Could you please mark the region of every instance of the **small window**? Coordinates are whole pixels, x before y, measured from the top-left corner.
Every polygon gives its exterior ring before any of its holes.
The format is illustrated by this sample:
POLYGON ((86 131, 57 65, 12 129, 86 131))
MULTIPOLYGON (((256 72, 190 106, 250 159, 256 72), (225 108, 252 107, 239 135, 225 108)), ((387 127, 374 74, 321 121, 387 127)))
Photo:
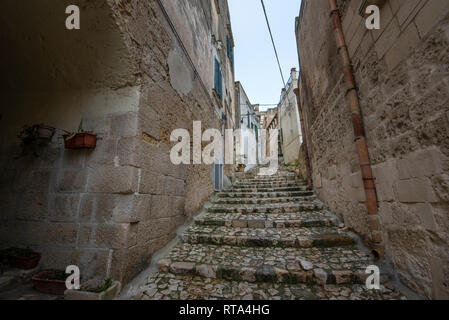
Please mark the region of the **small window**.
POLYGON ((230 60, 232 71, 234 71, 234 61, 233 50, 231 40, 229 36, 227 36, 227 55, 230 60))
POLYGON ((220 0, 215 0, 215 6, 218 14, 220 14, 220 0))
POLYGON ((217 191, 222 189, 223 187, 223 165, 219 164, 214 164, 214 189, 217 190, 217 191))
POLYGON ((222 73, 220 68, 220 64, 216 58, 215 57, 215 62, 214 81, 214 87, 221 101, 222 97, 222 73))

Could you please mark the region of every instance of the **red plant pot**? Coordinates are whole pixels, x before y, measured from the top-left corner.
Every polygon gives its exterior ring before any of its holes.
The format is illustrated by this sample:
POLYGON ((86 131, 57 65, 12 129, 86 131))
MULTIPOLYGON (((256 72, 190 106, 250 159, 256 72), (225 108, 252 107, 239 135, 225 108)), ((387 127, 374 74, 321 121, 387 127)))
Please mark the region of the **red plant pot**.
POLYGON ((64 295, 65 290, 67 289, 66 286, 65 281, 57 280, 51 280, 45 279, 45 275, 51 274, 51 271, 43 271, 32 277, 33 285, 34 283, 34 288, 38 291, 42 293, 44 293, 56 295, 64 295))
POLYGON ((14 267, 19 269, 28 270, 36 268, 40 260, 40 254, 38 253, 34 253, 29 257, 22 257, 14 256, 10 258, 11 265, 14 267))
POLYGON ((73 136, 69 135, 64 135, 64 144, 66 149, 94 149, 96 146, 96 140, 97 136, 96 134, 86 133, 78 133, 73 136))

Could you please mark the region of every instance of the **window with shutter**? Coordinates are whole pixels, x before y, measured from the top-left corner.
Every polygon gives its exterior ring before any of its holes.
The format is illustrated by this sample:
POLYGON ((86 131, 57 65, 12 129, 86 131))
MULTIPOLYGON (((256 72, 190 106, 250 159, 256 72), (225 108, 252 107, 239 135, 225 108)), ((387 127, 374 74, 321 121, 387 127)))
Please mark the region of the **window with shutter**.
POLYGON ((215 57, 215 70, 214 75, 215 73, 214 82, 214 87, 220 99, 222 99, 222 75, 220 67, 220 65, 217 59, 215 57))
POLYGON ((234 61, 233 50, 231 40, 229 36, 227 36, 227 53, 228 57, 230 60, 232 71, 234 71, 234 61))

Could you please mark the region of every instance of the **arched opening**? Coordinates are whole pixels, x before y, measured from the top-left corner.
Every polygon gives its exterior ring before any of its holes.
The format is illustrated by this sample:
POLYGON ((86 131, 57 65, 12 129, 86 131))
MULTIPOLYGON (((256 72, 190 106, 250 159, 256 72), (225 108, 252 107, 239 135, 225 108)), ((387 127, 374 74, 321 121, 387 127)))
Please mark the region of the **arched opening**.
MULTIPOLYGON (((101 184, 101 176, 95 175, 99 168, 114 168, 114 148, 121 134, 111 140, 112 125, 107 129, 102 128, 101 124, 128 113, 138 111, 140 92, 138 73, 107 0, 88 0, 76 1, 80 9, 81 30, 66 30, 66 7, 72 3, 66 0, 50 0, 26 1, 4 0, 1 4, 0 19, 0 39, 2 46, 0 53, 0 96, 2 100, 0 114, 0 172, 1 200, 0 247, 9 246, 29 247, 39 251, 42 255, 41 264, 47 268, 64 268, 69 264, 77 264, 86 278, 93 275, 106 276, 111 255, 111 240, 101 242, 92 240, 92 229, 85 222, 100 224, 109 221, 98 219, 92 208, 92 202, 104 211, 112 212, 130 198, 119 198, 115 196, 116 191, 109 188, 110 194, 96 198, 89 193, 105 194, 108 190, 108 183, 101 184), (16 160, 19 142, 18 134, 24 125, 43 124, 69 131, 76 131, 82 119, 90 119, 90 124, 83 129, 95 131, 101 140, 96 149, 91 152, 64 150, 62 132, 57 130, 48 146, 42 147, 42 154, 37 158, 32 155, 16 160), (96 186, 89 185, 93 178, 100 178, 96 186), (111 206, 105 209, 105 202, 111 206)), ((116 235, 118 226, 103 226, 95 232, 116 235)), ((128 168, 118 168, 124 181, 134 172, 128 168)), ((126 230, 132 228, 124 224, 126 230)))
POLYGON ((70 1, 54 1, 50 0, 32 1, 24 1, 4 0, 0 14, 0 38, 3 45, 0 54, 0 93, 3 101, 1 111, 1 135, 5 143, 15 138, 20 128, 25 124, 42 123, 68 130, 76 129, 81 118, 97 116, 117 112, 124 112, 126 108, 133 108, 129 101, 133 85, 137 83, 136 72, 118 28, 113 19, 106 0, 86 1, 78 1, 81 14, 81 30, 66 30, 65 23, 68 16, 65 12, 70 1))

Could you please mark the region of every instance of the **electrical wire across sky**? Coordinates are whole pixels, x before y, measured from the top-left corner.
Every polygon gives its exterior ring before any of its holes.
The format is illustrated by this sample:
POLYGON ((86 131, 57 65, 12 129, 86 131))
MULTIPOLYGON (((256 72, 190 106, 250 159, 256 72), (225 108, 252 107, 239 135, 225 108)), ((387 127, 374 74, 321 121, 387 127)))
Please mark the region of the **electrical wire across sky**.
POLYGON ((284 78, 278 54, 274 40, 271 29, 265 6, 263 0, 261 0, 261 2, 264 13, 268 28, 271 39, 276 57, 283 84, 284 89, 286 87, 285 78, 284 78))

